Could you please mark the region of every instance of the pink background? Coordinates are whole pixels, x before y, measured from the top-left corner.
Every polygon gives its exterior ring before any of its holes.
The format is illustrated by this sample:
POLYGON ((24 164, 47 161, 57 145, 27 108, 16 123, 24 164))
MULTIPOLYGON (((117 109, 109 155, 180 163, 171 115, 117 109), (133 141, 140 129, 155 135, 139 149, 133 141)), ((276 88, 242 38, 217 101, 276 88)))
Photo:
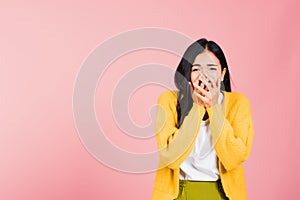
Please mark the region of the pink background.
MULTIPOLYGON (((234 83, 234 90, 244 93, 251 102, 255 134, 251 155, 245 166, 249 200, 268 199, 299 199, 300 172, 299 151, 300 153, 298 117, 299 107, 299 62, 296 58, 300 51, 299 27, 300 5, 298 0, 278 1, 253 1, 246 3, 238 1, 189 1, 189 3, 169 1, 151 1, 145 2, 138 0, 99 2, 101 1, 64 1, 1 1, 0 6, 0 86, 1 90, 0 111, 0 199, 9 200, 26 199, 35 200, 72 199, 76 200, 117 199, 150 199, 155 173, 134 175, 113 170, 101 164, 88 153, 81 143, 75 128, 72 112, 72 95, 74 83, 81 64, 96 46, 113 35, 135 28, 144 27, 158 27, 176 30, 196 39, 203 37, 214 40, 221 45, 227 57, 234 83)), ((105 75, 108 82, 113 85, 119 76, 137 65, 149 62, 168 64, 174 70, 180 58, 166 53, 150 50, 132 53, 121 58, 113 64, 111 73, 105 75)), ((133 119, 138 125, 149 121, 147 110, 156 100, 163 88, 147 86, 141 89, 133 96, 129 107, 133 119)), ((113 131, 116 126, 108 121, 106 127, 113 142, 126 150, 147 152, 156 148, 155 140, 135 140, 113 131)), ((97 113, 102 113, 100 101, 96 101, 97 113)), ((95 97, 100 98, 100 90, 95 97)), ((103 90, 109 92, 109 87, 103 90)))

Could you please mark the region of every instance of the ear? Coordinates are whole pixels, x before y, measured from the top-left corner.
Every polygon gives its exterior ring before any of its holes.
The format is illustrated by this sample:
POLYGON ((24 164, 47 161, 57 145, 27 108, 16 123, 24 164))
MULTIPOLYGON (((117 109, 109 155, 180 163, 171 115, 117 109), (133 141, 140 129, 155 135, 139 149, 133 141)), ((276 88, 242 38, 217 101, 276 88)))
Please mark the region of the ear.
POLYGON ((225 74, 227 70, 227 68, 225 68, 222 70, 221 77, 222 82, 224 79, 225 74))

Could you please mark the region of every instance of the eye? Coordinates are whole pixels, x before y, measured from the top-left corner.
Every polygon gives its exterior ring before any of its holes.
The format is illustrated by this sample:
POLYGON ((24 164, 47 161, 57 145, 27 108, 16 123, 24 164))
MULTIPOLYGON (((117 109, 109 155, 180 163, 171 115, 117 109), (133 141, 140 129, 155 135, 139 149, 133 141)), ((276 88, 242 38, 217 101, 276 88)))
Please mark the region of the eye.
POLYGON ((214 71, 218 69, 213 67, 212 67, 208 69, 210 70, 214 70, 214 71))
POLYGON ((192 72, 197 71, 199 71, 199 68, 196 68, 192 69, 192 72))

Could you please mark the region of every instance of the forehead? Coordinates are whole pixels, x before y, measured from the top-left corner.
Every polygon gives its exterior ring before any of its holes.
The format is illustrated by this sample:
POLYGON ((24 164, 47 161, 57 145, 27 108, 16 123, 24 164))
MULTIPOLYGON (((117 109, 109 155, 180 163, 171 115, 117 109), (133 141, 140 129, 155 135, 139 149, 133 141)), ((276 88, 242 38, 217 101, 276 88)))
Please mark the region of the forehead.
POLYGON ((201 53, 202 54, 197 55, 193 63, 194 64, 200 64, 202 66, 209 64, 213 64, 220 65, 219 59, 210 51, 206 50, 201 53))

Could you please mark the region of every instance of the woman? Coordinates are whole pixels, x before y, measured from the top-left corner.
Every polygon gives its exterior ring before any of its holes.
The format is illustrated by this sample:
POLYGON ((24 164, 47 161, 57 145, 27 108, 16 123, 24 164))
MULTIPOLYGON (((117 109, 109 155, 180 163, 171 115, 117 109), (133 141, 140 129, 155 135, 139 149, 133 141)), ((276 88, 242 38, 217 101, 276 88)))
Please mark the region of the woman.
POLYGON ((241 200, 246 199, 246 190, 244 174, 242 163, 248 158, 252 144, 253 132, 252 120, 249 102, 245 96, 236 92, 231 92, 230 77, 229 71, 223 51, 215 42, 201 39, 189 46, 179 64, 175 76, 175 84, 179 91, 168 91, 161 94, 158 100, 158 107, 155 125, 157 142, 160 154, 160 162, 155 179, 152 200, 216 200, 220 199, 241 200))

